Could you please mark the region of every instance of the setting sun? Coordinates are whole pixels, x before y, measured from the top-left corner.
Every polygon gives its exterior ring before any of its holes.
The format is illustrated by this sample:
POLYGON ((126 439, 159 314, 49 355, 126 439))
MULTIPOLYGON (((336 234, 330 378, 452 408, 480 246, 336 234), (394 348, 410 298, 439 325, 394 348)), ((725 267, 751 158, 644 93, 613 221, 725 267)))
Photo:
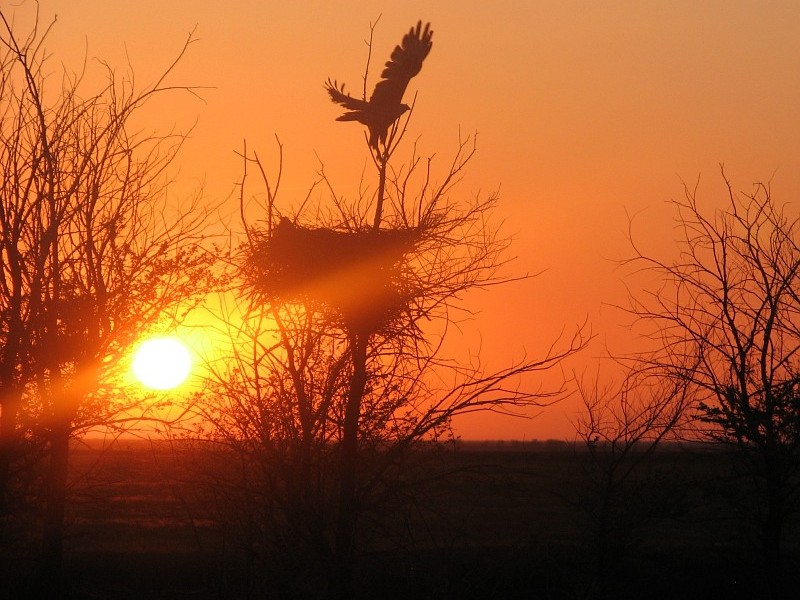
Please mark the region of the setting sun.
POLYGON ((192 365, 189 350, 181 341, 173 337, 151 338, 141 344, 137 350, 133 361, 132 368, 135 375, 142 384, 150 388, 161 390, 171 389, 182 383, 189 374, 192 365))

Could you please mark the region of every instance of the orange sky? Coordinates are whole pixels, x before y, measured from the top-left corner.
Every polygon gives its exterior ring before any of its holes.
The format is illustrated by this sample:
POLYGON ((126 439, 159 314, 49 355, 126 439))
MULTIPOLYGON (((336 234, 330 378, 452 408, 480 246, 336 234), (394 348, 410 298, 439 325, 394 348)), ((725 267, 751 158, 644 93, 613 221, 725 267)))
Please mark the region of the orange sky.
MULTIPOLYGON (((433 23, 433 50, 409 89, 419 92, 408 141, 419 136, 420 152, 440 156, 442 169, 456 147, 459 132, 478 132, 479 152, 459 190, 466 197, 500 188, 499 216, 515 239, 509 276, 546 269, 543 275, 468 299, 482 314, 466 327, 464 343, 481 349, 491 367, 544 350, 559 331, 588 319, 599 338, 569 368, 593 368, 606 342, 615 350, 624 350, 631 339, 622 314, 602 304, 622 302, 624 287, 613 261, 626 255, 626 212, 636 215, 636 231, 654 252, 672 254, 670 212, 663 202, 682 195, 681 181, 701 178, 700 197, 710 206, 725 201, 718 166, 721 161, 737 187, 747 191, 753 181, 772 179, 774 197, 789 202, 800 187, 800 6, 795 2, 668 2, 633 0, 626 2, 445 1, 271 2, 263 0, 136 0, 42 0, 42 19, 59 18, 48 45, 57 61, 77 70, 84 50, 122 67, 126 51, 139 83, 148 82, 170 62, 195 24, 198 40, 181 65, 173 82, 214 87, 203 92, 204 103, 184 96, 160 105, 165 124, 199 122, 179 161, 179 183, 189 188, 204 180, 206 197, 215 201, 228 197, 241 173, 236 155, 244 139, 266 159, 274 156, 274 135, 284 143, 285 171, 279 203, 286 214, 304 197, 321 160, 342 195, 356 189, 367 158, 358 127, 333 121, 338 114, 321 87, 329 75, 360 91, 369 23, 382 15, 376 34, 373 75, 406 30, 420 18, 433 23)), ((568 400, 530 421, 483 415, 460 421, 459 432, 470 438, 541 438, 574 436, 569 421, 577 405, 568 400)))

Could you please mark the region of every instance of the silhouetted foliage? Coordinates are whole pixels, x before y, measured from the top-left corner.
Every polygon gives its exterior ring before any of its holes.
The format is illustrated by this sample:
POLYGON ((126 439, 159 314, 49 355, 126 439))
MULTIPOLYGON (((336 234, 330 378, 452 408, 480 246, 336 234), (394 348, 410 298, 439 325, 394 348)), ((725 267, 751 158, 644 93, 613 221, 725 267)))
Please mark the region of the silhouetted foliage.
MULTIPOLYGON (((53 587, 41 593, 58 595, 70 439, 95 426, 120 427, 146 410, 140 393, 122 393, 120 375, 127 366, 120 360, 148 327, 181 318, 205 283, 211 258, 198 244, 205 215, 195 202, 174 209, 167 196, 168 168, 184 139, 184 134, 145 135, 132 122, 142 107, 155 96, 177 88, 165 82, 175 64, 170 65, 157 82, 141 91, 133 90, 128 77, 120 78, 108 64, 99 63, 106 79, 98 92, 83 93, 83 77, 65 71, 61 79, 48 76, 45 40, 53 23, 41 30, 37 12, 31 30, 20 36, 5 12, 0 10, 2 53, 0 60, 0 265, 0 496, 7 501, 18 483, 10 476, 26 474, 16 466, 31 468, 32 445, 48 460, 35 499, 44 505, 43 584, 53 587)), ((177 59, 192 41, 190 36, 177 59)))
POLYGON ((710 215, 701 209, 695 190, 686 189, 685 200, 674 202, 678 213, 680 254, 676 260, 667 263, 638 250, 632 262, 663 276, 663 288, 634 300, 631 310, 648 327, 663 350, 652 361, 676 380, 691 383, 700 433, 739 450, 738 465, 746 468, 758 492, 757 504, 751 507, 750 517, 759 524, 766 565, 776 583, 780 572, 783 527, 788 517, 800 508, 800 444, 796 387, 800 377, 800 298, 797 293, 800 282, 799 219, 773 200, 769 185, 758 184, 751 194, 737 194, 723 172, 729 204, 710 215))
POLYGON ((678 481, 682 478, 658 470, 654 456, 663 442, 678 439, 688 417, 687 413, 690 405, 687 382, 683 380, 671 380, 647 368, 645 363, 634 362, 624 365, 622 381, 601 383, 599 370, 594 379, 581 379, 577 384, 584 409, 579 415, 575 424, 578 437, 585 447, 577 450, 583 464, 583 471, 578 479, 575 495, 567 499, 588 517, 587 538, 591 546, 590 597, 613 598, 616 583, 624 574, 623 562, 642 546, 641 531, 655 520, 676 516, 680 513, 683 490, 678 487, 671 489, 664 482, 669 479, 678 481))

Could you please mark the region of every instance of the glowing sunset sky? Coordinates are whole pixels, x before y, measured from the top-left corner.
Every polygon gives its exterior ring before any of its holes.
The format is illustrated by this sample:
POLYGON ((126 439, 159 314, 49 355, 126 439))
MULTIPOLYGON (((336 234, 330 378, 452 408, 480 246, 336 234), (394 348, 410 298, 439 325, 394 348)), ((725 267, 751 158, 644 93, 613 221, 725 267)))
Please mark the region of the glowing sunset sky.
MULTIPOLYGON (((636 215, 634 230, 654 251, 672 255, 670 211, 664 201, 681 196, 683 179, 692 185, 700 175, 700 197, 708 207, 725 201, 718 163, 723 163, 736 188, 748 191, 754 181, 772 179, 773 196, 796 203, 800 180, 800 4, 793 2, 540 2, 532 1, 274 2, 263 0, 138 0, 134 2, 99 0, 42 0, 42 21, 59 16, 48 42, 54 72, 60 63, 78 71, 84 51, 124 68, 126 51, 140 86, 148 83, 172 61, 195 24, 197 39, 171 81, 177 84, 208 86, 199 102, 186 94, 158 104, 163 124, 197 125, 179 160, 179 184, 189 189, 204 180, 206 197, 216 202, 231 195, 242 168, 235 154, 244 140, 268 163, 275 155, 275 134, 284 145, 284 178, 278 203, 289 214, 305 195, 321 162, 342 195, 355 191, 368 160, 359 127, 334 121, 340 111, 328 100, 322 85, 328 76, 348 83, 349 90, 360 92, 370 22, 382 15, 376 31, 371 76, 376 77, 392 48, 418 19, 432 22, 434 46, 419 76, 412 80, 407 98, 419 92, 405 148, 416 138, 421 155, 435 154, 442 174, 457 145, 459 133, 478 132, 478 153, 458 191, 466 197, 500 189, 499 219, 506 220, 505 231, 515 236, 508 276, 545 270, 544 274, 466 299, 482 314, 465 327, 465 343, 481 348, 488 366, 500 366, 512 359, 543 352, 564 326, 568 329, 588 318, 597 339, 569 368, 592 368, 605 345, 623 351, 630 337, 623 315, 604 304, 624 301, 624 285, 613 261, 626 256, 627 213, 636 215)), ((528 421, 485 415, 462 421, 459 432, 471 438, 573 437, 569 420, 577 405, 569 400, 528 421)))

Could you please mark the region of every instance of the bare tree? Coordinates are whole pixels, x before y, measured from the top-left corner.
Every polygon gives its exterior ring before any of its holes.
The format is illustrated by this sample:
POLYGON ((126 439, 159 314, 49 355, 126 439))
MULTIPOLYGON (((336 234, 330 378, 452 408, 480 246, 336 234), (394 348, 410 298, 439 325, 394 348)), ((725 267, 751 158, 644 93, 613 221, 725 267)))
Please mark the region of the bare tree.
MULTIPOLYGON (((360 522, 365 514, 377 511, 388 492, 403 481, 409 453, 451 435, 451 418, 472 411, 505 411, 553 402, 563 390, 528 389, 530 375, 549 369, 584 346, 588 337, 583 327, 555 342, 541 358, 525 359, 498 371, 486 372, 480 363, 460 364, 443 356, 443 343, 463 308, 462 299, 467 292, 485 289, 510 280, 500 273, 508 243, 492 222, 496 198, 454 199, 452 192, 475 150, 474 138, 459 140, 456 154, 438 181, 431 159, 423 160, 413 151, 406 165, 394 170, 389 163, 403 137, 404 126, 394 122, 377 152, 367 137, 368 150, 376 165, 377 185, 373 191, 362 181, 360 197, 347 201, 338 194, 322 169, 306 200, 322 190, 328 200, 292 216, 281 215, 276 204, 281 171, 270 179, 258 155, 242 152, 245 167, 241 193, 243 216, 249 199, 245 189, 249 168, 260 173, 265 193, 261 225, 244 224, 247 234, 234 275, 246 304, 236 308, 237 317, 224 319, 225 334, 235 341, 233 354, 213 365, 203 408, 208 437, 235 449, 250 468, 240 472, 243 490, 259 489, 259 513, 270 522, 257 542, 274 560, 313 561, 330 598, 350 598, 360 522), (289 549, 302 542, 296 555, 289 549)), ((308 586, 314 579, 306 575, 301 583, 308 586)))
POLYGON ((122 366, 119 361, 133 342, 151 325, 181 318, 203 288, 211 256, 198 245, 205 215, 196 202, 174 209, 167 195, 168 168, 185 137, 184 133, 148 134, 131 125, 143 105, 156 96, 178 88, 165 81, 192 41, 190 35, 176 60, 154 84, 138 92, 132 86, 132 77, 119 78, 111 66, 100 62, 106 81, 99 91, 83 95, 83 77, 65 71, 59 81, 47 76, 44 42, 51 26, 39 30, 38 13, 32 31, 20 37, 5 12, 0 10, 2 54, 0 88, 0 112, 2 116, 0 214, 0 306, 2 345, 0 384, 3 497, 7 496, 15 445, 21 440, 38 440, 47 453, 43 549, 44 581, 55 585, 48 593, 58 594, 70 438, 95 425, 112 426, 129 417, 136 400, 114 392, 122 366))
POLYGON ((722 170, 728 197, 728 206, 710 213, 701 209, 695 189, 685 188, 685 199, 673 202, 677 211, 680 253, 673 262, 659 259, 635 247, 631 263, 661 275, 664 287, 634 299, 631 310, 663 349, 653 361, 675 379, 687 381, 692 385, 700 433, 738 450, 740 462, 752 478, 760 500, 754 512, 761 534, 765 560, 774 582, 779 573, 784 523, 798 507, 798 468, 800 464, 800 404, 798 400, 800 332, 800 248, 798 244, 798 217, 773 199, 768 184, 756 184, 751 194, 736 193, 722 170))
POLYGON ((679 507, 680 490, 669 489, 653 458, 662 442, 679 439, 690 404, 686 380, 666 378, 640 364, 624 364, 622 381, 601 383, 599 369, 594 378, 578 380, 578 388, 584 409, 574 425, 579 439, 585 446, 581 455, 584 459, 576 497, 569 499, 588 516, 593 547, 592 596, 601 598, 614 595, 610 588, 620 576, 615 570, 621 561, 636 545, 637 531, 655 519, 674 516, 679 507))

